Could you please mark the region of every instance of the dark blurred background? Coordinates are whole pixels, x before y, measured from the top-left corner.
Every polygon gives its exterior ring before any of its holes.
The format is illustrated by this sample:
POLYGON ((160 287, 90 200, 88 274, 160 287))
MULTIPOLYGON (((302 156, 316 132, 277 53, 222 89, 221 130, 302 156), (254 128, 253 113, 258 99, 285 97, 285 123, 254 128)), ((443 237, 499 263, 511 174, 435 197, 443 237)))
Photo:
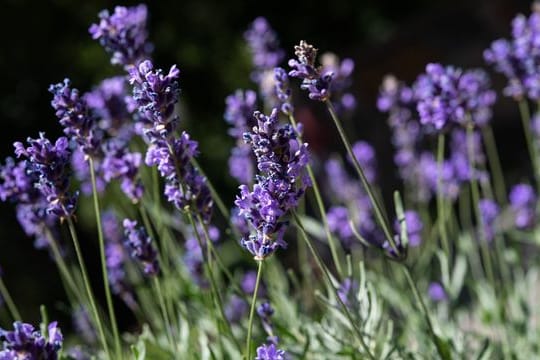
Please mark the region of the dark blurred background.
MULTIPOLYGON (((509 36, 511 19, 518 12, 529 13, 531 4, 529 0, 426 0, 392 1, 369 0, 297 1, 184 0, 148 2, 150 39, 155 45, 154 59, 159 67, 167 68, 175 62, 181 70, 182 116, 185 126, 201 144, 201 160, 211 179, 229 200, 233 200, 236 184, 227 174, 226 162, 232 142, 226 134, 226 125, 223 119, 224 98, 238 88, 255 88, 249 78, 251 62, 243 38, 244 31, 256 16, 266 16, 279 35, 282 46, 292 56, 292 48, 301 39, 307 40, 322 51, 331 51, 342 57, 351 57, 356 63, 353 90, 359 101, 357 114, 346 123, 352 140, 369 140, 376 148, 383 186, 387 195, 398 185, 392 160, 392 151, 385 116, 377 112, 375 102, 382 77, 389 72, 411 83, 430 61, 463 67, 484 66, 482 52, 496 38, 509 36)), ((0 133, 0 154, 2 159, 12 153, 12 143, 43 131, 54 137, 60 135, 60 127, 49 104, 51 97, 47 90, 49 85, 70 76, 75 87, 85 92, 102 79, 123 71, 109 64, 109 57, 88 34, 88 26, 96 21, 99 10, 117 5, 132 5, 138 2, 80 1, 58 0, 54 1, 0 0, 0 120, 5 127, 0 133)), ((37 251, 19 227, 11 204, 0 204, 0 266, 4 269, 5 279, 26 320, 35 322, 39 317, 39 304, 44 303, 55 312, 64 296, 55 268, 45 251, 37 251)), ((517 180, 527 157, 516 107, 512 101, 501 97, 495 109, 494 127, 509 184, 517 180)), ((341 150, 334 129, 318 105, 305 102, 297 111, 310 110, 318 117, 317 127, 310 145, 320 154, 341 150)), ((86 237, 84 246, 92 259, 97 252, 94 237, 86 237)), ((491 71, 495 88, 499 93, 506 81, 491 71)), ((97 263, 90 265, 96 285, 101 283, 97 263)))

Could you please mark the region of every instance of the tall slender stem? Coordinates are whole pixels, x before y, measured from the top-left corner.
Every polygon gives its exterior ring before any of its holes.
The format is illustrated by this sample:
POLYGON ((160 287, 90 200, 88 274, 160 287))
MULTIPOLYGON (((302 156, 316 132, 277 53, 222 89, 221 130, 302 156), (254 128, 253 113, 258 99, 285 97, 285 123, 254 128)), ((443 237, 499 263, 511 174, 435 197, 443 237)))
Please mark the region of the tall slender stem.
POLYGON ((153 279, 157 294, 164 322, 167 329, 166 331, 171 348, 173 352, 175 349, 175 343, 172 331, 172 329, 165 303, 162 291, 160 282, 157 274, 153 279))
POLYGON ((293 210, 292 214, 295 220, 296 224, 300 231, 305 241, 313 255, 317 264, 323 273, 328 286, 332 289, 335 295, 338 302, 342 308, 354 331, 357 337, 360 342, 361 346, 367 355, 371 360, 375 360, 374 356, 366 343, 360 330, 357 326, 355 321, 349 311, 346 304, 344 303, 339 294, 333 283, 329 272, 322 259, 310 240, 297 214, 293 210))
POLYGON ((497 149, 495 139, 491 125, 487 125, 482 128, 482 134, 490 167, 493 173, 493 179, 495 191, 495 195, 498 202, 502 205, 506 204, 506 186, 499 155, 497 149))
POLYGON ((474 125, 469 121, 467 128, 467 140, 470 183, 471 187, 472 203, 477 221, 477 225, 479 229, 480 237, 479 241, 487 277, 491 284, 494 285, 494 276, 490 253, 485 234, 484 226, 485 226, 481 212, 479 207, 480 197, 478 184, 474 170, 475 157, 474 148, 474 125))
POLYGON ((67 222, 69 230, 71 236, 78 261, 82 276, 84 285, 87 295, 95 320, 102 345, 106 353, 108 359, 111 359, 110 355, 109 350, 100 316, 98 312, 97 307, 92 289, 89 280, 85 264, 80 247, 74 224, 72 219, 68 217, 67 222))
POLYGON ((93 193, 93 200, 96 220, 98 235, 102 274, 107 306, 115 345, 115 349, 117 356, 121 357, 121 351, 120 338, 119 336, 117 322, 111 295, 109 281, 106 264, 105 249, 105 245, 101 220, 99 197, 97 190, 97 188, 94 163, 92 157, 89 157, 88 162, 89 160, 91 178, 93 193))
POLYGON ((249 319, 247 331, 246 344, 246 360, 251 359, 251 344, 252 328, 255 310, 258 293, 260 282, 262 275, 263 264, 264 260, 258 260, 258 268, 256 280, 255 287, 252 299, 251 304, 249 319))
POLYGON ((387 220, 384 215, 384 212, 380 203, 376 198, 372 189, 357 159, 352 150, 352 147, 348 139, 332 104, 330 100, 326 100, 326 105, 348 154, 353 164, 355 169, 359 176, 363 186, 369 197, 374 209, 376 218, 384 233, 387 240, 394 251, 398 252, 398 250, 393 237, 387 220))
MULTIPOLYGON (((322 220, 325 233, 328 242, 335 267, 340 279, 343 279, 343 272, 340 259, 338 255, 336 241, 331 232, 329 226, 326 212, 324 204, 319 187, 312 168, 309 162, 306 167, 311 183, 313 191, 319 211, 321 219, 322 220)), ((297 126, 296 120, 293 115, 289 115, 289 120, 296 132, 297 126)), ((298 138, 302 143, 302 138, 300 134, 298 134, 298 138)))
POLYGON ((451 356, 446 349, 444 349, 441 343, 441 339, 435 334, 434 330, 428 310, 423 300, 413 279, 409 269, 405 264, 401 263, 400 264, 402 267, 406 277, 407 281, 422 312, 424 317, 434 344, 441 358, 445 360, 451 359, 451 356))
POLYGON ((3 281, 2 277, 0 275, 0 294, 1 296, 4 300, 12 317, 14 321, 21 321, 23 320, 19 312, 17 307, 14 302, 8 290, 3 281))
POLYGON ((528 150, 530 155, 533 167, 534 176, 537 185, 537 189, 540 189, 540 161, 538 157, 538 154, 534 146, 531 128, 530 113, 529 106, 526 99, 521 99, 518 103, 520 114, 521 119, 528 150))
POLYGON ((442 132, 438 135, 437 156, 437 200, 438 218, 439 218, 437 222, 442 245, 445 252, 450 257, 450 249, 448 241, 447 231, 446 227, 445 204, 443 193, 442 172, 443 162, 444 160, 445 136, 442 132))

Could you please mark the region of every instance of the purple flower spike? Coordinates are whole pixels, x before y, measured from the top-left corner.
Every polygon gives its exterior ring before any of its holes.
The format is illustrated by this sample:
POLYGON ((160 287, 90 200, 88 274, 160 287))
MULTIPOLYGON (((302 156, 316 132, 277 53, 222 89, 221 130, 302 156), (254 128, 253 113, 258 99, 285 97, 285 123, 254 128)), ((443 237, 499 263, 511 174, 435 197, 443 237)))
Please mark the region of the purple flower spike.
POLYGON ((349 92, 352 84, 352 75, 355 65, 353 60, 349 58, 345 58, 340 62, 338 57, 332 53, 324 53, 321 57, 322 73, 332 73, 334 74, 331 85, 331 91, 334 97, 334 105, 338 113, 350 113, 355 109, 357 104, 355 96, 349 92))
POLYGON ((81 97, 78 90, 71 87, 70 79, 66 79, 61 83, 49 86, 49 91, 54 95, 51 104, 55 111, 60 123, 64 128, 64 133, 77 142, 85 154, 92 155, 98 151, 102 137, 102 133, 98 128, 94 117, 90 114, 88 106, 83 97, 81 97))
POLYGON ((49 323, 47 331, 49 336, 44 336, 30 324, 24 323, 18 321, 13 324, 13 332, 0 328, 0 340, 1 346, 0 355, 0 359, 11 360, 26 359, 30 360, 37 359, 57 360, 59 352, 62 346, 63 340, 62 334, 56 322, 49 323))
MULTIPOLYGON (((369 182, 373 182, 376 181, 376 160, 375 151, 373 147, 367 142, 363 141, 359 141, 354 143, 352 149, 353 153, 357 160, 364 170, 366 177, 369 182)), ((348 158, 349 162, 352 163, 351 159, 348 158)))
POLYGON ((441 284, 437 282, 431 282, 428 289, 428 294, 431 299, 436 302, 439 302, 447 300, 447 296, 446 292, 441 284))
POLYGON ((253 127, 252 131, 244 134, 245 141, 250 145, 257 160, 257 166, 259 173, 256 177, 252 192, 247 185, 240 185, 240 194, 234 203, 239 209, 239 215, 244 216, 257 232, 241 239, 241 244, 258 260, 262 260, 270 255, 280 247, 285 248, 286 244, 282 238, 287 224, 282 218, 288 211, 295 208, 309 183, 304 170, 309 160, 309 155, 307 151, 307 144, 299 142, 295 132, 290 125, 278 126, 277 109, 274 109, 269 117, 257 112, 254 115, 257 120, 257 125, 253 127), (303 185, 297 185, 297 180, 301 176, 303 185))
POLYGON ((310 99, 320 101, 325 101, 330 98, 330 91, 331 85, 334 75, 335 74, 331 71, 322 72, 315 64, 317 56, 317 50, 313 46, 302 40, 299 45, 295 46, 295 54, 298 58, 289 60, 288 64, 293 70, 289 71, 289 76, 301 79, 302 83, 301 88, 304 90, 308 90, 310 99))
POLYGON ((134 7, 125 7, 119 6, 115 7, 113 15, 106 10, 100 11, 99 16, 100 20, 98 24, 92 24, 89 31, 93 39, 97 39, 107 52, 112 55, 111 63, 124 66, 137 65, 140 60, 148 56, 152 50, 152 46, 148 41, 148 35, 146 27, 147 17, 147 7, 142 4, 134 7))
POLYGON ((146 233, 143 227, 137 227, 137 221, 126 219, 124 219, 123 223, 125 238, 125 244, 131 251, 131 257, 141 262, 145 274, 149 276, 154 276, 158 274, 159 270, 159 264, 157 258, 157 250, 153 247, 151 238, 146 233))
POLYGON ((287 72, 281 67, 276 67, 274 70, 275 88, 276 96, 279 102, 280 109, 282 113, 288 116, 292 115, 294 109, 291 103, 291 96, 292 92, 289 86, 289 80, 287 72))
POLYGON ((262 17, 259 17, 254 20, 249 29, 245 32, 244 37, 247 43, 252 56, 252 60, 255 70, 252 74, 252 78, 254 82, 259 83, 263 80, 264 73, 278 66, 284 57, 284 52, 280 47, 277 35, 266 19, 262 17))
POLYGON ((47 213, 57 218, 63 218, 72 216, 74 212, 78 194, 72 195, 69 191, 69 162, 71 154, 68 145, 68 141, 66 137, 61 137, 53 144, 46 138, 44 133, 40 133, 39 139, 34 139, 28 138, 29 147, 25 148, 23 144, 19 142, 14 143, 16 157, 25 157, 28 161, 28 172, 39 179, 35 186, 36 186, 45 198, 48 204, 46 209, 47 213))
POLYGON ((466 71, 450 66, 444 67, 440 64, 433 63, 426 65, 426 73, 419 76, 414 86, 415 95, 418 101, 417 106, 421 124, 434 127, 437 131, 452 123, 463 125, 470 121, 479 126, 485 125, 491 117, 491 107, 495 101, 496 97, 495 93, 489 89, 490 84, 487 74, 479 69, 466 71))
POLYGON ((138 203, 142 198, 144 190, 142 183, 138 177, 138 172, 142 159, 142 154, 135 152, 132 153, 127 151, 127 145, 122 141, 116 141, 112 138, 106 145, 104 151, 105 157, 101 165, 104 180, 108 182, 114 179, 119 179, 121 182, 121 190, 131 199, 133 203, 138 203))
POLYGON ((286 352, 277 348, 275 344, 264 344, 260 346, 256 349, 256 356, 255 360, 286 360, 287 358, 286 352))
POLYGON ((537 196, 533 188, 527 184, 518 184, 512 188, 509 196, 510 206, 514 214, 514 220, 515 226, 519 229, 524 230, 532 228, 536 221, 536 206, 537 196))

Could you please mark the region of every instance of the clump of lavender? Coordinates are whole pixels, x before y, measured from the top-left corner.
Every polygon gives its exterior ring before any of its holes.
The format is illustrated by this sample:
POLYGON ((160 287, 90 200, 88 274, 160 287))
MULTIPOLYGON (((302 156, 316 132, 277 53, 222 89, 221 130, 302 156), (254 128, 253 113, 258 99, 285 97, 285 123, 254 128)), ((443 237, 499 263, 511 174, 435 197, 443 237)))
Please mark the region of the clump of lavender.
POLYGON ((523 230, 529 229, 533 227, 536 221, 536 206, 537 196, 533 188, 527 184, 518 184, 511 189, 509 197, 510 203, 510 207, 514 215, 514 223, 517 228, 523 230))
POLYGON ((285 248, 286 244, 283 238, 287 223, 284 218, 288 211, 295 208, 309 183, 305 175, 304 170, 309 161, 309 155, 307 149, 307 144, 299 141, 293 128, 289 125, 279 126, 277 109, 273 109, 269 117, 257 111, 254 115, 257 120, 257 125, 253 127, 252 131, 244 134, 245 140, 251 147, 257 160, 257 166, 259 173, 255 178, 255 183, 251 191, 247 185, 240 185, 240 193, 235 202, 240 210, 240 215, 244 216, 255 230, 255 234, 251 234, 248 238, 243 238, 241 244, 258 260, 262 260, 275 252, 279 247, 285 248), (299 176, 302 177, 301 184, 297 184, 299 176))
POLYGON ((148 166, 156 166, 166 182, 164 192, 168 200, 181 210, 197 211, 207 223, 211 218, 213 202, 206 178, 200 174, 190 161, 198 154, 198 143, 190 139, 188 134, 183 131, 179 138, 174 137, 178 119, 174 112, 174 108, 179 96, 179 89, 178 80, 179 72, 176 67, 172 66, 168 74, 164 76, 162 70, 153 70, 153 63, 147 60, 130 70, 130 81, 134 86, 134 98, 137 103, 140 115, 146 118, 151 124, 145 133, 150 142, 145 161, 148 166))
POLYGON ((487 242, 491 242, 494 238, 496 234, 497 228, 496 222, 500 213, 500 209, 496 202, 490 199, 481 199, 478 205, 482 219, 483 229, 483 234, 487 242))
POLYGON ((157 252, 152 243, 152 239, 147 234, 143 227, 137 227, 137 221, 128 219, 124 219, 123 223, 125 239, 125 245, 131 252, 131 257, 142 264, 144 274, 150 276, 154 276, 158 274, 159 270, 159 263, 157 259, 157 252))
POLYGON ((235 147, 231 150, 231 154, 229 158, 229 173, 240 183, 251 183, 255 172, 254 165, 254 157, 251 151, 250 146, 243 141, 243 134, 251 129, 256 123, 252 113, 256 110, 257 102, 256 92, 249 90, 244 91, 238 90, 234 94, 227 96, 226 101, 225 120, 232 126, 228 132, 236 141, 235 147))
POLYGON ((491 118, 491 107, 496 99, 495 92, 491 90, 488 75, 481 69, 464 71, 458 68, 450 66, 444 67, 439 64, 431 63, 426 66, 425 74, 420 75, 414 85, 414 90, 421 124, 431 127, 438 131, 451 124, 466 125, 469 121, 478 126, 484 126, 491 118))
POLYGON ((123 243, 123 237, 122 230, 115 214, 111 211, 105 211, 102 216, 102 222, 104 237, 106 244, 105 249, 105 253, 107 272, 109 283, 113 293, 121 298, 128 307, 133 310, 137 309, 137 304, 134 298, 133 290, 128 281, 125 268, 127 257, 126 250, 123 243))
POLYGON ((274 310, 269 301, 264 301, 257 309, 257 313, 262 321, 263 328, 268 335, 268 341, 272 343, 276 344, 278 343, 278 339, 274 334, 272 322, 272 317, 274 314, 274 310))
POLYGON ((39 178, 36 173, 32 173, 28 167, 29 162, 25 160, 17 162, 8 157, 4 165, 0 166, 0 201, 8 201, 16 204, 16 217, 26 235, 35 238, 34 244, 36 248, 44 248, 49 244, 49 240, 46 235, 48 230, 53 230, 56 223, 55 216, 48 214, 46 210, 48 206, 48 202, 38 189, 33 185, 39 182, 39 178))
POLYGON ((264 344, 260 346, 256 349, 256 356, 255 360, 286 360, 287 356, 286 352, 277 348, 275 344, 271 343, 269 344, 264 344))
POLYGON ((534 101, 540 99, 540 76, 538 70, 540 66, 540 44, 537 39, 540 32, 540 14, 536 8, 528 18, 522 14, 517 15, 512 22, 512 37, 510 40, 500 39, 493 42, 490 47, 484 51, 484 58, 488 64, 492 65, 496 71, 506 76, 508 83, 503 92, 507 96, 520 100, 525 96, 534 101))
POLYGON ((38 139, 27 138, 27 142, 29 146, 25 148, 21 142, 14 143, 15 151, 16 156, 26 158, 28 162, 28 172, 31 176, 35 176, 38 180, 35 186, 41 193, 47 202, 46 213, 57 218, 67 218, 72 216, 75 210, 78 194, 72 194, 69 190, 69 161, 71 154, 67 138, 61 137, 53 144, 46 138, 44 133, 40 133, 38 139))
POLYGON ((148 33, 146 28, 147 18, 147 8, 143 3, 137 6, 131 7, 116 6, 112 15, 107 9, 99 13, 100 22, 96 24, 92 24, 89 31, 93 39, 98 40, 105 50, 112 55, 111 63, 125 66, 136 65, 150 54, 152 50, 152 45, 148 40, 148 33))
POLYGON ((302 80, 301 89, 308 91, 310 99, 321 101, 327 101, 330 97, 331 84, 335 73, 331 71, 322 72, 324 71, 315 65, 317 57, 317 49, 303 40, 299 44, 295 46, 295 54, 298 59, 290 59, 288 65, 293 69, 288 73, 291 77, 300 79, 302 80))
POLYGON ((253 22, 247 31, 245 32, 244 37, 247 43, 252 56, 252 62, 255 69, 252 75, 252 80, 260 85, 266 74, 274 69, 283 59, 285 55, 284 51, 280 47, 279 40, 277 35, 268 22, 264 17, 258 17, 253 22))
POLYGON ((43 335, 30 324, 19 322, 14 322, 12 331, 0 328, 0 342, 2 345, 2 350, 0 350, 0 359, 12 360, 19 359, 41 359, 54 360, 58 359, 58 353, 62 347, 63 339, 62 333, 55 322, 50 323, 47 328, 47 336, 43 335))
POLYGON ((291 103, 291 98, 292 92, 289 85, 289 78, 286 70, 280 67, 276 67, 274 70, 275 90, 275 94, 278 101, 278 105, 282 113, 288 116, 292 115, 294 110, 293 106, 291 103))
POLYGON ((78 143, 82 150, 86 155, 91 156, 98 152, 103 135, 96 125, 96 119, 90 112, 86 102, 77 89, 71 87, 70 79, 66 79, 61 83, 49 86, 49 91, 54 95, 51 104, 55 111, 60 123, 64 128, 64 133, 78 143))
POLYGON ((96 87, 92 91, 85 93, 83 97, 89 108, 97 118, 98 127, 111 136, 118 137, 127 141, 130 139, 133 131, 132 124, 130 120, 134 109, 133 99, 128 93, 127 79, 123 76, 116 76, 104 80, 96 87))

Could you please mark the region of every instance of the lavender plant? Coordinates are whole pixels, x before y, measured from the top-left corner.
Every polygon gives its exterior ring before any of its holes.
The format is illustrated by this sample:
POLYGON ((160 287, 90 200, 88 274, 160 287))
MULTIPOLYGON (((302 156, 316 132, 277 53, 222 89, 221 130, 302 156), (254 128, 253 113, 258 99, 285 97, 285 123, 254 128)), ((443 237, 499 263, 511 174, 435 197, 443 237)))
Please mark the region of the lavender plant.
POLYGON ((243 35, 253 66, 250 78, 256 89, 230 89, 224 114, 233 142, 227 172, 240 185, 234 201, 217 191, 214 182, 199 163, 209 151, 190 134, 188 121, 180 121, 180 71, 175 64, 165 72, 150 58, 152 51, 145 4, 102 11, 90 32, 123 73, 105 80, 84 94, 67 79, 50 87, 53 111, 65 135, 53 141, 44 134, 15 144, 15 159, 9 156, 0 168, 0 200, 14 204, 20 225, 38 248, 47 248, 58 271, 69 303, 62 307, 73 317, 73 331, 62 331, 43 306, 40 327, 25 323, 9 290, 12 281, 0 270, 0 360, 97 359, 407 359, 424 358, 531 359, 540 356, 536 340, 540 315, 536 301, 540 280, 536 254, 538 243, 538 171, 539 117, 530 118, 530 109, 539 98, 536 35, 540 17, 535 7, 531 16, 518 15, 512 23, 512 40, 496 40, 484 53, 485 60, 509 80, 503 94, 518 101, 534 173, 522 174, 520 182, 508 187, 491 127, 496 94, 486 71, 430 63, 410 86, 390 74, 383 79, 376 106, 388 119, 396 178, 402 183, 390 202, 382 201, 389 190, 382 187, 378 150, 367 139, 359 140, 344 128, 358 109, 353 77, 354 61, 328 52, 319 57, 317 48, 302 39, 284 70, 286 54, 268 20, 259 16, 243 35), (346 152, 312 153, 299 109, 307 104, 297 98, 307 92, 307 99, 323 104, 327 111, 316 115, 318 122, 330 117, 346 152), (77 233, 86 225, 84 206, 92 201, 97 241, 82 247, 77 233), (86 264, 99 258, 106 301, 101 303, 86 264), (115 314, 120 305, 133 314, 131 323, 119 322, 115 314), (71 243, 62 238, 69 232, 71 243))

